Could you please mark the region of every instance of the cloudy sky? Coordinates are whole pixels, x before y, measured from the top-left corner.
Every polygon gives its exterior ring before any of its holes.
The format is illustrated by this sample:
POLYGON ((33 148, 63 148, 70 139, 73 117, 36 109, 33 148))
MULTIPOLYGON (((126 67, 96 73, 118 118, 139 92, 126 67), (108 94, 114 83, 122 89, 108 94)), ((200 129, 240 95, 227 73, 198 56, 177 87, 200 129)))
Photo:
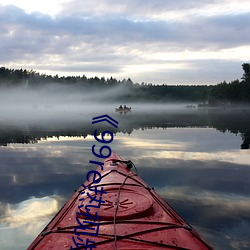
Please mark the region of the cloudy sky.
POLYGON ((150 82, 156 84, 214 84, 224 80, 228 81, 240 78, 243 74, 241 64, 250 61, 250 0, 177 0, 128 0, 124 1, 110 0, 45 0, 41 1, 27 0, 0 0, 0 66, 12 68, 21 68, 32 69, 41 73, 65 75, 77 75, 113 77, 121 79, 130 77, 134 82, 150 82))

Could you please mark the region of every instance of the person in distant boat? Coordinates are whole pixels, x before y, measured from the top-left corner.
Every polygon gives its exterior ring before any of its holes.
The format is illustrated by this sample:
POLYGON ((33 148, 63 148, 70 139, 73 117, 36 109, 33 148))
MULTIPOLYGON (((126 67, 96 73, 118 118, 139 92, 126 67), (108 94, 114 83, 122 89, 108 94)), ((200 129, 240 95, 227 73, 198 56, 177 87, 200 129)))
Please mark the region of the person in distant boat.
POLYGON ((122 109, 122 105, 121 106, 120 104, 119 109, 122 109))
POLYGON ((124 109, 128 108, 126 106, 126 105, 124 105, 124 109))

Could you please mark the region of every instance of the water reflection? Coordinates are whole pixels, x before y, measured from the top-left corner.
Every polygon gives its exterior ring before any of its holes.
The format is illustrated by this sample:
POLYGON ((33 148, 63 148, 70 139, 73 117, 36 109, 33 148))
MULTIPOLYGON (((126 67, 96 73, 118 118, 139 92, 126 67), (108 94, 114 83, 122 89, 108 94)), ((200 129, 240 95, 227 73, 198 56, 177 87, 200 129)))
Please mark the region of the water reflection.
MULTIPOLYGON (((102 125, 98 126, 100 130, 104 130, 108 127, 113 133, 120 132, 130 134, 139 129, 165 128, 174 128, 207 127, 214 128, 224 133, 227 131, 241 136, 242 140, 239 145, 239 148, 244 149, 249 149, 250 141, 250 110, 187 110, 183 109, 171 110, 162 110, 156 109, 142 112, 136 110, 132 113, 125 116, 118 115, 117 113, 108 113, 117 120, 119 121, 119 126, 118 131, 108 126, 102 125)), ((85 137, 94 133, 94 129, 90 126, 90 122, 93 116, 99 115, 96 113, 92 115, 88 114, 79 116, 75 116, 73 120, 64 121, 60 119, 52 119, 41 121, 18 121, 0 122, 0 145, 6 146, 12 143, 36 143, 40 140, 55 137, 59 138, 60 136, 85 137)))
MULTIPOLYGON (((5 217, 2 219, 0 221, 2 224, 7 225, 12 228, 16 228, 27 224, 30 224, 30 221, 38 223, 41 223, 43 218, 52 215, 57 212, 59 208, 57 200, 53 197, 49 197, 37 198, 34 197, 16 204, 7 204, 7 205, 4 210, 5 210, 5 217)), ((25 232, 26 233, 32 234, 33 232, 30 228, 26 227, 25 232)))
MULTIPOLYGON (((168 202, 217 249, 250 249, 250 200, 249 196, 250 190, 249 182, 250 178, 250 157, 249 150, 239 150, 243 138, 240 133, 246 132, 249 127, 245 122, 245 127, 241 124, 231 123, 236 117, 227 118, 216 116, 211 117, 203 113, 197 116, 197 113, 182 117, 180 113, 175 114, 170 113, 162 118, 159 114, 132 116, 126 115, 119 118, 119 131, 114 138, 111 147, 126 159, 131 159, 136 165, 140 175, 149 185, 154 186, 157 192, 168 202), (224 125, 214 126, 224 119, 224 125)), ((51 123, 47 129, 38 127, 29 127, 29 134, 38 141, 34 144, 20 144, 13 140, 15 133, 24 134, 23 130, 16 130, 12 128, 13 133, 1 131, 1 136, 4 132, 8 147, 0 147, 0 240, 2 249, 25 249, 55 213, 80 185, 85 179, 87 172, 94 167, 88 164, 88 160, 94 160, 91 148, 96 142, 92 134, 94 130, 88 123, 75 123, 59 124, 57 128, 51 123)))
POLYGON ((1 212, 2 215, 0 219, 0 229, 1 233, 0 235, 1 249, 23 249, 30 244, 30 239, 35 237, 42 230, 46 224, 54 215, 60 208, 62 204, 57 201, 60 201, 60 197, 50 196, 52 197, 35 198, 31 198, 16 204, 2 204, 4 213, 1 212))

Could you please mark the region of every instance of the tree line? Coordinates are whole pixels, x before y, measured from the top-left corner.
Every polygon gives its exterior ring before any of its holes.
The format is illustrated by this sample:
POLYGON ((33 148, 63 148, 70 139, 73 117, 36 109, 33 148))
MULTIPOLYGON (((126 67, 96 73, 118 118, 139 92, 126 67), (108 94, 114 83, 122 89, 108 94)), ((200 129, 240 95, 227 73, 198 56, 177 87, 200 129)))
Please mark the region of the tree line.
POLYGON ((229 102, 234 103, 250 103, 250 65, 249 63, 245 63, 241 65, 244 73, 241 79, 234 80, 229 83, 225 81, 214 86, 211 90, 211 92, 209 96, 209 103, 214 104, 219 104, 223 102, 225 103, 229 102))
POLYGON ((52 84, 63 84, 65 85, 79 88, 83 91, 108 89, 116 87, 124 87, 127 91, 122 91, 113 97, 113 101, 140 101, 159 102, 182 101, 202 102, 211 105, 219 105, 229 103, 250 103, 250 64, 247 63, 242 64, 243 74, 242 78, 228 82, 224 81, 215 85, 169 85, 165 84, 159 85, 154 85, 151 83, 134 83, 130 78, 121 80, 111 77, 106 79, 103 77, 91 77, 89 78, 84 75, 80 76, 64 76, 60 77, 57 75, 54 76, 45 74, 41 74, 33 70, 19 69, 11 69, 3 67, 0 67, 0 87, 12 87, 35 88, 52 84))

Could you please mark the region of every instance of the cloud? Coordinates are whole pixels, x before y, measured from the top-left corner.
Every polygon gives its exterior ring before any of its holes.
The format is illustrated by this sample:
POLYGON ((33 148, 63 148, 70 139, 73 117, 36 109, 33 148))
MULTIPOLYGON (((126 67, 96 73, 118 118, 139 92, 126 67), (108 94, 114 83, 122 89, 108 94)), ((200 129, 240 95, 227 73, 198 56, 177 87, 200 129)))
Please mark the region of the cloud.
POLYGON ((87 18, 76 16, 57 16, 56 19, 38 12, 29 14, 22 12, 17 8, 6 6, 3 17, 5 21, 4 29, 9 31, 9 35, 17 35, 17 39, 21 34, 24 39, 26 36, 31 38, 26 46, 32 45, 32 42, 38 46, 43 44, 43 47, 50 45, 54 48, 59 44, 58 48, 73 47, 75 43, 79 46, 80 41, 93 47, 107 43, 109 45, 134 44, 162 42, 170 45, 173 43, 183 48, 195 49, 200 47, 207 48, 215 45, 221 47, 239 46, 248 44, 250 34, 245 33, 244 39, 239 35, 248 30, 248 24, 250 20, 250 13, 235 15, 225 15, 213 17, 196 17, 188 22, 175 21, 170 22, 161 20, 136 20, 128 18, 115 16, 107 17, 93 17, 87 18), (14 14, 7 17, 9 12, 14 14), (39 44, 37 38, 42 39, 39 44), (65 39, 69 42, 65 44, 65 39))
POLYGON ((135 19, 147 20, 150 19, 162 19, 162 18, 170 20, 174 18, 176 19, 195 15, 200 16, 210 12, 215 12, 216 9, 222 11, 226 13, 231 12, 247 12, 243 9, 249 4, 247 0, 244 0, 241 2, 242 6, 235 5, 234 0, 229 1, 227 0, 214 1, 204 0, 205 1, 191 0, 188 1, 184 0, 174 1, 166 0, 168 1, 157 0, 153 1, 147 0, 143 1, 139 0, 127 0, 126 2, 122 1, 118 2, 114 0, 105 0, 101 2, 97 0, 86 0, 83 5, 81 0, 74 0, 66 3, 65 2, 64 9, 60 12, 64 15, 75 15, 91 17, 94 16, 119 16, 126 17, 128 16, 135 19))
POLYGON ((237 6, 233 12, 234 1, 180 1, 143 1, 132 1, 120 2, 109 0, 100 2, 95 0, 83 2, 76 0, 65 3, 64 8, 54 16, 36 11, 29 13, 19 7, 8 5, 0 7, 0 50, 1 56, 0 63, 6 66, 31 68, 44 72, 51 72, 80 74, 87 73, 92 75, 117 77, 121 79, 130 77, 136 81, 149 81, 155 83, 162 83, 166 79, 170 83, 183 82, 214 83, 226 80, 233 80, 240 77, 240 66, 243 61, 250 60, 246 55, 242 58, 240 48, 249 47, 250 33, 249 27, 250 13, 245 10, 247 2, 243 0, 243 8, 237 6), (231 49, 235 51, 233 59, 234 65, 239 65, 239 69, 231 70, 232 62, 226 49, 231 49), (199 69, 208 72, 200 79, 199 69), (221 63, 226 66, 220 68, 211 66, 221 63), (203 68, 204 63, 210 66, 203 68), (216 52, 216 58, 212 58, 216 52), (191 69, 197 68, 197 72, 191 69), (161 54, 161 59, 157 58, 161 54))

